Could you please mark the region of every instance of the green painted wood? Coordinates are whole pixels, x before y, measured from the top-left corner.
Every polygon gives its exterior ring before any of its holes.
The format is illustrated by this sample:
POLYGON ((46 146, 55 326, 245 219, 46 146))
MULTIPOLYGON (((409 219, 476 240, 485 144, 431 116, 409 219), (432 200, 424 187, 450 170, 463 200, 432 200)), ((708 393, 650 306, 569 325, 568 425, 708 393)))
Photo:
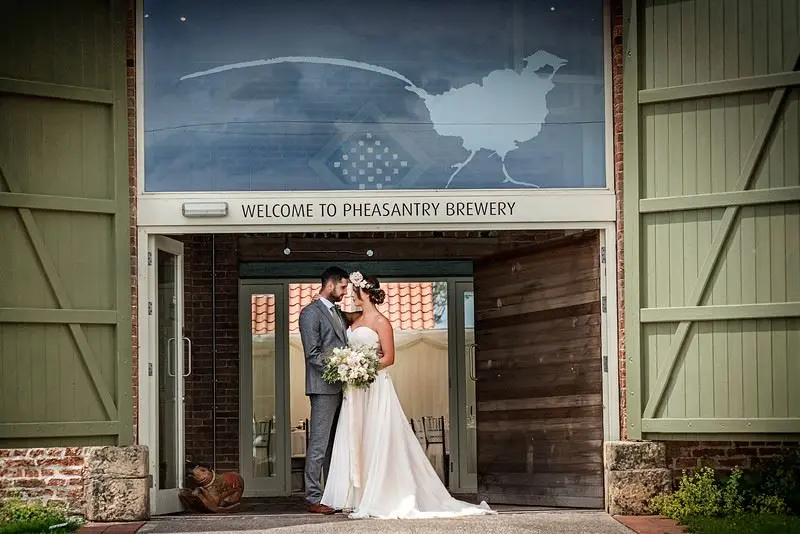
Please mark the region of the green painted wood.
POLYGON ((131 306, 130 264, 131 260, 130 235, 130 208, 128 170, 128 120, 127 95, 126 20, 129 2, 125 0, 112 0, 111 5, 112 47, 112 84, 114 96, 113 117, 113 141, 114 197, 116 201, 114 252, 114 265, 110 272, 115 280, 115 304, 118 312, 116 328, 116 352, 117 358, 116 381, 116 403, 118 411, 117 417, 122 423, 119 427, 119 445, 132 445, 136 434, 133 421, 134 409, 132 339, 133 312, 131 306))
POLYGON ((627 382, 636 386, 628 394, 631 437, 710 435, 790 434, 799 430, 774 421, 800 417, 800 395, 792 385, 800 378, 800 323, 800 150, 800 97, 797 90, 800 47, 800 4, 794 0, 740 0, 730 5, 708 0, 669 2, 643 0, 636 15, 634 51, 627 50, 625 75, 625 90, 636 80, 636 96, 624 92, 625 122, 625 287, 627 382), (703 421, 703 430, 688 430, 685 421, 703 421), (647 426, 637 435, 635 425, 642 416, 647 426), (640 412, 630 401, 640 393, 640 412))
POLYGON ((787 303, 745 304, 737 305, 718 305, 648 308, 642 308, 640 312, 640 323, 656 323, 708 321, 756 319, 771 319, 800 317, 800 302, 789 302, 787 303))
POLYGON ((125 34, 126 4, 120 1, 77 0, 68 4, 57 2, 0 4, 0 19, 15 21, 0 36, 0 145, 0 225, 3 229, 4 254, 0 255, 0 398, 0 420, 5 425, 0 432, 0 446, 133 443, 129 224, 125 34))
POLYGON ((0 93, 8 93, 56 99, 62 99, 72 101, 79 101, 91 103, 109 104, 113 103, 113 92, 109 90, 41 82, 0 77, 0 93))
MULTIPOLYGON (((623 257, 626 266, 624 275, 625 293, 624 319, 627 326, 624 333, 626 352, 625 356, 627 421, 626 435, 632 439, 640 439, 642 434, 640 425, 642 400, 641 380, 642 376, 641 340, 639 322, 640 296, 640 216, 635 202, 625 202, 623 207, 625 228, 623 257)), ((626 198, 640 199, 639 174, 640 166, 639 135, 640 119, 638 114, 639 66, 639 48, 638 37, 640 26, 638 0, 624 0, 624 36, 623 104, 626 110, 633 108, 636 112, 625 112, 623 116, 623 127, 624 145, 629 148, 624 152, 624 189, 626 198)))
POLYGON ((39 195, 20 193, 0 193, 0 208, 23 208, 39 210, 64 211, 86 213, 114 214, 116 209, 115 202, 108 200, 79 198, 49 195, 39 195))
MULTIPOLYGON (((653 89, 639 90, 638 99, 639 104, 648 104, 672 102, 676 101, 711 97, 762 91, 772 89, 796 86, 800 84, 800 72, 784 72, 778 73, 709 82, 694 83, 683 85, 653 89)), ((686 45, 691 46, 691 41, 687 41, 686 45)))
POLYGON ((0 439, 43 438, 78 436, 116 436, 120 430, 118 421, 95 421, 91 422, 51 422, 29 423, 0 423, 0 439))
POLYGON ((682 419, 672 418, 661 418, 655 419, 643 418, 642 423, 643 432, 660 432, 686 434, 691 433, 701 434, 734 433, 740 434, 755 433, 763 433, 767 434, 776 433, 790 435, 800 433, 800 418, 711 418, 707 419, 693 418, 682 419))
POLYGON ((116 324, 118 317, 116 311, 100 310, 62 309, 28 308, 18 308, 0 308, 0 323, 18 323, 22 324, 29 323, 39 324, 43 323, 62 324, 116 324))
POLYGON ((781 204, 795 202, 800 200, 800 186, 791 186, 762 190, 751 190, 731 192, 695 194, 645 199, 639 200, 639 212, 643 214, 650 213, 661 213, 674 211, 707 210, 711 208, 767 204, 781 204))
POLYGON ((393 277, 418 278, 431 278, 473 276, 473 265, 471 261, 370 261, 336 262, 243 262, 239 263, 239 276, 243 279, 278 279, 282 280, 291 279, 310 279, 316 281, 324 270, 333 264, 337 265, 349 272, 358 270, 380 278, 393 277))

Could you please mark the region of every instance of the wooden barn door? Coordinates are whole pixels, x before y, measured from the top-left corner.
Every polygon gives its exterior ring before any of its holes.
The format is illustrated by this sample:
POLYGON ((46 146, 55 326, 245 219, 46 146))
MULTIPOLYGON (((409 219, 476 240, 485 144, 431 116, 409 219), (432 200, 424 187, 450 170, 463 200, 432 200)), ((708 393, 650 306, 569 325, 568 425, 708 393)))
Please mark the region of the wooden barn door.
POLYGON ((475 264, 476 362, 478 495, 492 504, 600 508, 604 507, 602 450, 603 434, 600 269, 599 234, 591 231, 484 258, 475 264))

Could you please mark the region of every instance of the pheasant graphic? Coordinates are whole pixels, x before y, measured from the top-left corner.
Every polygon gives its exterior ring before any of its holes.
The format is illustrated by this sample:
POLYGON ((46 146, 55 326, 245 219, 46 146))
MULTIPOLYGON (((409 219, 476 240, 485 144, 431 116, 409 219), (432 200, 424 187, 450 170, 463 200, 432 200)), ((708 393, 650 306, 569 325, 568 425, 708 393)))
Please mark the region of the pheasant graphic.
POLYGON ((479 151, 484 150, 500 159, 504 182, 524 187, 539 187, 536 184, 514 179, 507 170, 506 161, 508 154, 519 148, 520 144, 538 137, 549 111, 546 102, 547 94, 554 88, 553 77, 568 61, 541 49, 524 59, 525 65, 519 72, 512 69, 501 69, 490 72, 479 82, 451 89, 441 94, 431 94, 398 72, 381 66, 345 59, 308 56, 289 56, 229 64, 185 75, 180 81, 226 72, 230 70, 288 63, 323 64, 359 69, 394 78, 404 83, 406 90, 420 97, 426 106, 434 129, 438 135, 457 138, 468 154, 464 160, 452 165, 453 170, 445 187, 450 186, 454 179, 473 159, 479 151))

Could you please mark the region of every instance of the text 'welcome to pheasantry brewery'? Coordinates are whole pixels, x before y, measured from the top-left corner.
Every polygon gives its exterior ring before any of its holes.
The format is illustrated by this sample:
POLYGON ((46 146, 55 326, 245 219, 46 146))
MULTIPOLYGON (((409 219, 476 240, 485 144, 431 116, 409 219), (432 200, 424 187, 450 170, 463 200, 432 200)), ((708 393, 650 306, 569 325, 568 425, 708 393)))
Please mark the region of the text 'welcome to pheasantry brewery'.
POLYGON ((509 217, 514 215, 516 202, 500 201, 452 201, 356 202, 347 201, 343 202, 285 202, 263 203, 242 203, 241 208, 242 216, 246 219, 292 219, 331 218, 357 218, 380 219, 454 217, 509 217))

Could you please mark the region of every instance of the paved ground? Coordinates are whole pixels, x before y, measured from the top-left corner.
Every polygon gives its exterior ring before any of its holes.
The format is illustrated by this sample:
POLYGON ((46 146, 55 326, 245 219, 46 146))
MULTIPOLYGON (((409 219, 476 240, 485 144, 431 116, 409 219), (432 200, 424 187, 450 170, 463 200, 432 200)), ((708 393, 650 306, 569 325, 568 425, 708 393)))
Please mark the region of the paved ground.
POLYGON ((654 516, 616 516, 612 519, 600 512, 569 512, 546 510, 535 512, 509 510, 496 517, 454 520, 419 521, 415 522, 385 521, 348 521, 343 516, 325 517, 294 513, 279 515, 248 514, 222 517, 177 516, 157 519, 147 523, 90 524, 80 529, 79 534, 111 534, 204 532, 209 533, 232 532, 267 532, 271 534, 303 532, 373 532, 384 533, 473 532, 482 534, 530 532, 574 534, 578 533, 615 534, 682 534, 687 532, 670 520, 654 516))
POLYGON ((194 532, 215 533, 241 532, 279 534, 365 533, 386 534, 436 534, 448 532, 470 534, 513 534, 517 533, 548 534, 632 534, 630 530, 603 512, 564 512, 538 511, 534 512, 511 512, 481 517, 437 520, 348 520, 345 515, 325 516, 306 514, 287 514, 268 516, 261 515, 199 516, 182 516, 154 519, 138 529, 138 533, 169 534, 194 532))
POLYGON ((615 519, 625 525, 638 534, 683 534, 687 532, 685 528, 679 526, 672 520, 663 517, 651 516, 615 516, 615 519))

